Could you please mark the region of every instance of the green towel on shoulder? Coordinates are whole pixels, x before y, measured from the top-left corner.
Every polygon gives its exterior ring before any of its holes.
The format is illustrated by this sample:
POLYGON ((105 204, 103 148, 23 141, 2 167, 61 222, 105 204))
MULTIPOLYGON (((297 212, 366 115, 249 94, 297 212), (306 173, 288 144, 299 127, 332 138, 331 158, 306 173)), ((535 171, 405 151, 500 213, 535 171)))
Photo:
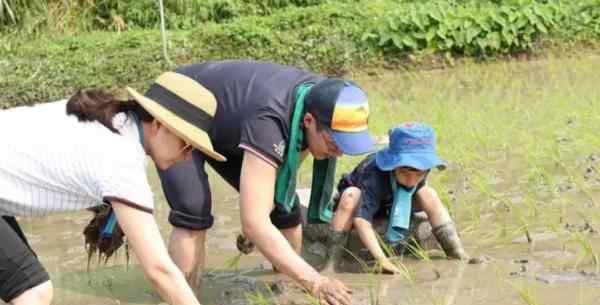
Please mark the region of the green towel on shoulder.
MULTIPOLYGON (((290 212, 294 206, 299 204, 299 199, 296 193, 296 186, 297 174, 300 164, 300 148, 298 144, 303 142, 304 136, 300 123, 304 113, 304 98, 314 83, 308 82, 300 85, 296 91, 296 103, 293 114, 291 125, 291 133, 289 142, 287 148, 287 155, 284 162, 278 171, 275 188, 275 203, 284 208, 285 211, 290 212)), ((321 160, 314 160, 312 175, 311 191, 307 219, 308 223, 329 223, 333 215, 333 203, 331 198, 335 173, 336 162, 336 158, 321 160)))

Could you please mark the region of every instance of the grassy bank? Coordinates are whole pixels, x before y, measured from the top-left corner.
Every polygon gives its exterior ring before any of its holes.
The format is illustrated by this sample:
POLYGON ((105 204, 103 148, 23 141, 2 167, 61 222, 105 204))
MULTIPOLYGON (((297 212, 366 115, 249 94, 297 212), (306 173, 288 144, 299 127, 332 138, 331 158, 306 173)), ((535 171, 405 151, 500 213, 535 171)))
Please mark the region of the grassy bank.
MULTIPOLYGON (((172 1, 167 7, 169 29, 168 36, 169 56, 175 65, 207 60, 237 58, 256 58, 290 64, 331 75, 342 75, 354 70, 374 67, 399 68, 443 68, 461 60, 490 60, 508 58, 526 59, 557 51, 564 54, 582 50, 596 50, 600 35, 600 0, 568 1, 446 1, 356 0, 334 1, 321 0, 267 1, 172 1)), ((16 105, 46 101, 67 96, 77 88, 94 86, 113 87, 132 85, 142 89, 163 70, 172 68, 163 57, 160 33, 157 29, 158 11, 153 0, 140 2, 107 1, 96 1, 96 6, 86 7, 82 4, 66 8, 63 1, 49 1, 45 7, 34 7, 35 1, 24 7, 25 12, 46 11, 47 15, 22 14, 20 19, 3 23, 0 41, 0 106, 4 108, 16 105)))

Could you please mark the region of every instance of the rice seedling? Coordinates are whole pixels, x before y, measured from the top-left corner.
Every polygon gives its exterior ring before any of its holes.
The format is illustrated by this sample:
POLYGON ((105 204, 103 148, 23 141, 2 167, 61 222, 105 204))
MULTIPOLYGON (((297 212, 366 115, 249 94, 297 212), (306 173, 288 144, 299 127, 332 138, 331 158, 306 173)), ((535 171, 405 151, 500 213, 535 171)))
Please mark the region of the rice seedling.
POLYGON ((379 287, 379 285, 375 285, 377 286, 369 286, 368 292, 369 294, 369 305, 380 305, 381 303, 381 301, 378 289, 379 287))
MULTIPOLYGON (((244 298, 245 296, 246 303, 249 305, 273 305, 272 300, 259 291, 255 293, 245 293, 244 298)), ((278 305, 280 304, 276 303, 274 304, 278 305)))
POLYGON ((375 273, 368 273, 366 276, 367 278, 364 285, 368 286, 368 305, 381 305, 385 296, 387 289, 387 284, 383 283, 383 280, 378 277, 375 273))
POLYGON ((412 236, 408 242, 407 241, 406 248, 409 253, 413 255, 420 260, 426 263, 431 263, 431 258, 428 253, 417 240, 413 237, 412 236))
POLYGON ((243 254, 242 253, 238 253, 228 259, 224 262, 225 268, 226 269, 232 269, 236 271, 238 271, 241 258, 243 254))
MULTIPOLYGON (((416 275, 415 271, 406 266, 405 264, 400 261, 393 261, 400 271, 399 276, 400 274, 401 278, 405 279, 408 284, 412 286, 416 283, 416 275)), ((375 267, 377 270, 381 270, 381 267, 378 263, 375 267)))
MULTIPOLYGON (((407 281, 412 286, 415 282, 416 276, 413 270, 409 268, 399 260, 397 258, 402 257, 393 247, 384 242, 382 238, 379 235, 378 237, 380 244, 386 255, 390 260, 400 271, 399 275, 407 281)), ((360 265, 360 269, 362 270, 364 274, 370 275, 383 273, 382 272, 383 269, 380 262, 376 261, 371 264, 350 251, 346 250, 349 255, 360 265)))
POLYGON ((596 273, 599 273, 600 269, 600 256, 596 252, 593 247, 593 246, 588 237, 585 233, 581 232, 572 232, 572 239, 579 245, 580 249, 580 253, 578 258, 573 268, 577 268, 582 261, 587 258, 591 259, 592 263, 596 268, 596 273))
POLYGON ((304 295, 306 299, 307 300, 308 300, 310 305, 322 305, 320 301, 311 294, 307 292, 304 295))
MULTIPOLYGON (((384 241, 379 235, 378 237, 379 241, 385 253, 400 271, 400 276, 406 280, 409 284, 414 285, 416 277, 414 271, 409 268, 404 264, 402 263, 403 253, 399 253, 396 249, 389 244, 384 241)), ((376 262, 372 270, 378 273, 382 273, 382 267, 380 262, 376 262)), ((408 247, 410 241, 406 242, 402 242, 402 248, 408 247)), ((428 258, 426 254, 423 255, 428 258)))
POLYGON ((523 282, 521 283, 517 283, 509 282, 510 285, 518 295, 523 302, 528 305, 541 305, 543 304, 536 295, 535 295, 533 290, 523 282))

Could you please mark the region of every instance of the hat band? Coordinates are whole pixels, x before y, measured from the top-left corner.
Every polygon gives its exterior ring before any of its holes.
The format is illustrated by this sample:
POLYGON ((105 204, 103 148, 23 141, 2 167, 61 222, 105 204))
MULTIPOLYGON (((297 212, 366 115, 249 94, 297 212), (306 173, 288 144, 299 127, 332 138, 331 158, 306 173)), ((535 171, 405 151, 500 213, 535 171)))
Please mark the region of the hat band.
POLYGON ((213 117, 200 108, 191 104, 177 95, 173 93, 166 88, 159 84, 153 83, 145 95, 145 96, 151 99, 187 122, 207 132, 209 132, 212 126, 213 117))

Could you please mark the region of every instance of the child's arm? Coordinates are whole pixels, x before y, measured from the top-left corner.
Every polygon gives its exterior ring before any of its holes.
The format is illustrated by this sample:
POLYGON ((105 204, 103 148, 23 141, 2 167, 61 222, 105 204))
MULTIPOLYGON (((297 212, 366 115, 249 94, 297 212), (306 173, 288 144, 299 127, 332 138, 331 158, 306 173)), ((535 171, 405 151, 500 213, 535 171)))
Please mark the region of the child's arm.
POLYGON ((355 229, 358 233, 361 240, 373 256, 378 262, 381 266, 383 272, 395 273, 399 273, 400 271, 386 256, 379 244, 379 242, 375 231, 372 226, 370 222, 363 218, 358 217, 353 220, 355 229))

